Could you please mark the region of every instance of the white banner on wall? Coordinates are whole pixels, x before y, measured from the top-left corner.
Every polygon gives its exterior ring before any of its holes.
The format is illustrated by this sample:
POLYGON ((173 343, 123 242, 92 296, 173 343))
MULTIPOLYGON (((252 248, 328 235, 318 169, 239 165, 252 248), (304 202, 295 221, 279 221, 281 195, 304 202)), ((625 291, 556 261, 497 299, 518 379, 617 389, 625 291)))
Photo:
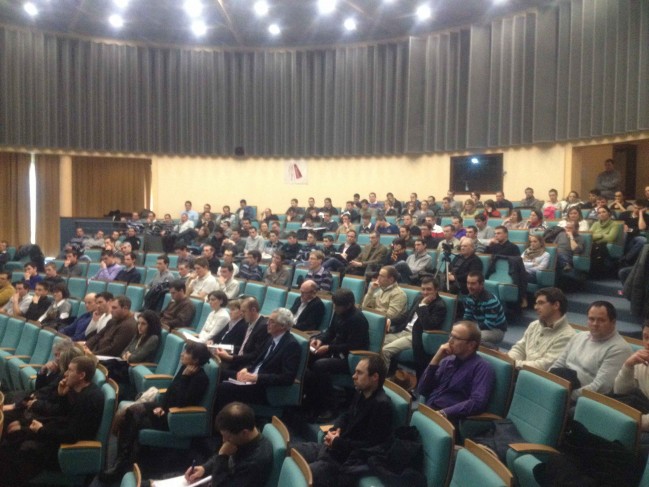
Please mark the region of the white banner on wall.
POLYGON ((285 163, 285 182, 288 184, 308 184, 307 162, 304 160, 286 160, 285 163))

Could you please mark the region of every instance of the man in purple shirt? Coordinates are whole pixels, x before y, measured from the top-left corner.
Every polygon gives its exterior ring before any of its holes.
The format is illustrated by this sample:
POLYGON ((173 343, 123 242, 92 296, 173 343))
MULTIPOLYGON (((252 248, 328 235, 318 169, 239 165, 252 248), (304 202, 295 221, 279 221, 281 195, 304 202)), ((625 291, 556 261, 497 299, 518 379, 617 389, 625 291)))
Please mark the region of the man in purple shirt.
POLYGON ((449 341, 440 347, 425 371, 419 384, 419 393, 425 396, 427 405, 454 422, 466 417, 484 412, 489 400, 495 381, 495 375, 491 365, 477 354, 481 338, 481 332, 477 325, 470 321, 459 321, 454 325, 449 337, 449 341))
POLYGON ((116 258, 114 252, 109 250, 102 251, 100 269, 91 279, 98 280, 112 281, 116 278, 119 273, 123 268, 121 265, 117 264, 116 258))

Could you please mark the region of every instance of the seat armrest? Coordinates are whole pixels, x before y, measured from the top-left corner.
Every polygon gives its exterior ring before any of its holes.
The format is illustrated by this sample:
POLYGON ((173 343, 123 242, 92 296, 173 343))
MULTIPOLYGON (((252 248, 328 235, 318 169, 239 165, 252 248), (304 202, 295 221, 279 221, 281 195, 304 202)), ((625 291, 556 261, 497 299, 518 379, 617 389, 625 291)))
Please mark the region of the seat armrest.
POLYGON ((547 445, 531 443, 513 443, 508 445, 511 449, 520 454, 526 454, 543 453, 560 454, 560 452, 556 449, 547 445))
POLYGON ((190 406, 188 407, 173 407, 169 409, 169 413, 172 414, 181 414, 196 413, 200 413, 207 412, 206 408, 198 406, 190 406))
POLYGON ((140 365, 146 367, 157 367, 158 364, 157 363, 149 362, 141 362, 139 363, 129 363, 129 366, 132 367, 138 366, 140 365))
POLYGON ((380 354, 379 354, 375 352, 364 350, 350 350, 349 353, 351 355, 357 355, 365 357, 373 356, 380 357, 380 354))
POLYGON ((495 414, 489 413, 480 413, 482 414, 467 417, 466 420, 483 421, 492 421, 504 419, 500 416, 495 414))
POLYGON ((7 347, 0 347, 0 351, 4 351, 11 352, 15 351, 15 348, 7 347))
POLYGON ((60 449, 64 450, 68 450, 78 448, 102 448, 101 442, 97 441, 92 441, 79 441, 75 443, 69 444, 61 444, 60 449))
POLYGON ((20 364, 19 367, 21 369, 28 367, 31 367, 36 369, 39 368, 43 367, 45 364, 32 364, 28 363, 26 364, 20 364))
POLYGON ((424 335, 425 334, 432 335, 449 335, 449 333, 448 331, 438 330, 423 330, 424 335))
POLYGON ((166 379, 173 380, 173 376, 168 374, 149 374, 144 376, 144 379, 149 380, 162 380, 166 379))
POLYGON ((10 360, 15 358, 22 359, 29 359, 32 357, 29 355, 10 355, 2 357, 6 360, 10 360))

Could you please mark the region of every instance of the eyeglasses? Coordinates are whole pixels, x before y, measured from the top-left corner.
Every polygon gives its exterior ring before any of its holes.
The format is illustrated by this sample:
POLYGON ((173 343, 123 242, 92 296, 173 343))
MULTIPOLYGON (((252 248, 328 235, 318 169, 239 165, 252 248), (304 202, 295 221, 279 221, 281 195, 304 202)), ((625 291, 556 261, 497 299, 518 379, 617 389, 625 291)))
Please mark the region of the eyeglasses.
POLYGON ((474 341, 473 339, 469 338, 464 338, 456 336, 451 334, 450 336, 449 334, 449 342, 452 341, 465 341, 469 342, 470 341, 474 341))

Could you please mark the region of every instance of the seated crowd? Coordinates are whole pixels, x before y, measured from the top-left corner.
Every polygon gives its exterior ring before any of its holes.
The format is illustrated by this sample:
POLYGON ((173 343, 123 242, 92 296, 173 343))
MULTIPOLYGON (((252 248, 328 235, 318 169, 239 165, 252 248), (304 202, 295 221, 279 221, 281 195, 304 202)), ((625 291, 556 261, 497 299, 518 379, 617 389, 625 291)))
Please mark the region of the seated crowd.
MULTIPOLYGON (((39 370, 34 393, 14 391, 3 407, 5 419, 0 450, 0 477, 20 486, 46 468, 56 468, 59 444, 95 438, 102 407, 99 389, 92 380, 99 361, 129 399, 129 364, 154 361, 163 343, 163 331, 180 332, 186 341, 177 372, 163 398, 128 406, 118 426, 118 456, 98 478, 105 483, 116 482, 138 458, 138 433, 142 428, 166 430, 170 408, 200 405, 209 382, 203 366, 212 358, 219 361, 221 371, 214 412, 222 446, 211 459, 186 471, 187 481, 195 481, 210 473, 224 485, 262 485, 269 474, 269 446, 256 427, 251 404, 268 404, 268 387, 292 385, 297 378, 301 349, 291 330, 308 333, 310 350, 304 376, 302 409, 308 420, 333 421, 341 409, 334 378, 351 374, 356 391, 321 442, 294 445, 311 466, 315 485, 334 485, 353 449, 382 446, 392 436, 390 400, 382 389, 385 379, 396 374, 402 353, 411 351, 417 386, 413 393, 456 426, 466 418, 486 411, 496 381, 493 367, 478 353, 481 346, 497 350, 507 332, 507 307, 486 286, 481 253, 508 259, 525 307, 528 283, 537 283, 537 274, 549 268, 548 236, 556 247, 559 270, 571 272, 574 256, 584 252, 583 232, 592 231, 593 259, 608 259, 606 244, 618 242, 618 230, 626 233, 621 269, 633 266, 645 241, 648 189, 631 205, 616 193, 612 205, 595 190, 586 204, 573 192, 562 202, 553 189, 547 202, 537 200, 530 187, 516 209, 499 191, 494 200, 481 201, 478 192, 462 204, 449 192, 439 205, 433 196, 419 202, 415 192, 402 204, 390 192, 381 203, 372 192, 366 201, 356 194, 339 212, 328 197, 319 209, 311 197, 305 209, 294 198, 282 221, 267 208, 260 219, 244 199, 234 214, 227 205, 221 214, 213 214, 209 204, 199 216, 188 200, 177 224, 168 215, 159 223, 152 212, 133 215, 123 235, 87 237, 81 228, 65 246, 62 265, 47 264, 41 276, 35 263, 26 263, 20 280, 0 270, 0 313, 35 321, 67 337, 52 350, 53 359, 39 370), (100 268, 88 279, 140 284, 144 278, 137 265, 141 234, 159 237, 165 250, 177 256, 177 270, 171 270, 168 253, 157 255, 155 276, 149 281, 141 309, 134 309, 130 298, 105 291, 84 295, 85 312, 74 317, 66 278, 84 276, 81 262, 87 249, 102 248, 100 268), (243 280, 298 289, 300 295, 263 316, 259 300, 239 292, 243 280), (351 373, 348 357, 354 350, 370 351, 371 328, 363 309, 385 316, 385 339, 379 353, 362 358, 351 373), (448 341, 435 350, 426 349, 424 335, 434 330, 447 330, 448 341), (523 251, 509 239, 509 230, 527 230, 528 242, 523 251), (338 282, 345 276, 363 281, 362 298, 338 282), (211 310, 196 330, 191 327, 205 302, 211 310), (324 323, 326 299, 334 309, 331 323, 324 323), (297 231, 283 230, 284 222, 297 222, 297 231), (560 214, 557 230, 545 224, 560 214), (455 295, 456 311, 443 297, 455 295), (367 244, 359 245, 358 234, 368 234, 367 244), (584 209, 593 209, 593 218, 581 217, 584 209), (388 248, 381 235, 395 236, 388 248), (491 218, 503 218, 498 225, 488 225, 491 218), (419 291, 410 301, 406 291, 419 291), (612 222, 614 212, 624 225, 612 222), (531 210, 524 220, 520 208, 531 210), (463 226, 469 217, 476 225, 463 226)), ((592 302, 587 311, 587 331, 578 332, 566 320, 568 299, 558 287, 542 287, 532 295, 537 318, 507 353, 518 369, 528 365, 570 380, 574 402, 587 390, 632 399, 642 413, 642 430, 649 432, 649 319, 643 330, 644 349, 635 352, 616 329, 616 309, 607 301, 592 302)))

